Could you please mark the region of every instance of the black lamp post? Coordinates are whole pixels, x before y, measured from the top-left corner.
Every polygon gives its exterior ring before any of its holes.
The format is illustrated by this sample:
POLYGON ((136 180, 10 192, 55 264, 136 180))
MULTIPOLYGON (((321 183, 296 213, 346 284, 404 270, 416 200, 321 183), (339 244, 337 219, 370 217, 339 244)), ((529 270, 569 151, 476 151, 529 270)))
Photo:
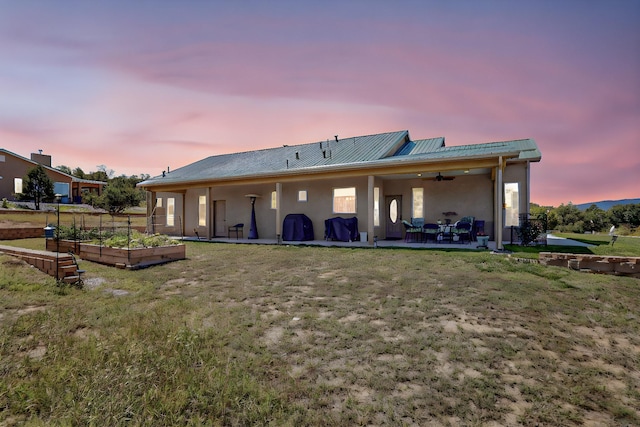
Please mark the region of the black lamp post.
POLYGON ((248 194, 244 197, 246 197, 250 198, 252 211, 251 214, 251 218, 250 229, 248 237, 248 239, 259 239, 258 234, 256 221, 255 214, 255 204, 256 198, 261 196, 254 194, 248 194))

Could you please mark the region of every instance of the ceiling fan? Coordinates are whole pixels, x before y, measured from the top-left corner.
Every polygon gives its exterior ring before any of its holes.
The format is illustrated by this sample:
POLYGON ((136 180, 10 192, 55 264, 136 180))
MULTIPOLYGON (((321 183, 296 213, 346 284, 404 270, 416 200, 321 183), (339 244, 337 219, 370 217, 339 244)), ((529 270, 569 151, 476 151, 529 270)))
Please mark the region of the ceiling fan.
POLYGON ((439 181, 452 180, 456 178, 453 176, 444 176, 439 172, 437 176, 433 178, 436 181, 441 182, 439 181))

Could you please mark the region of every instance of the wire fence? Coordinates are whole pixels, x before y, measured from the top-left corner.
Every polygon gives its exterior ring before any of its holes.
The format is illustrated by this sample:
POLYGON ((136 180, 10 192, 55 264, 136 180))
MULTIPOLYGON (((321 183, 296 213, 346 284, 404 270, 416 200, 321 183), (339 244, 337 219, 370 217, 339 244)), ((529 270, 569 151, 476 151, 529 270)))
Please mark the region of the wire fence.
POLYGON ((91 241, 102 246, 107 240, 111 240, 110 245, 115 245, 119 247, 130 247, 133 239, 137 239, 138 233, 146 233, 147 229, 146 225, 139 225, 132 221, 132 216, 113 216, 108 214, 100 215, 73 215, 71 219, 67 217, 65 223, 60 223, 60 215, 56 216, 54 224, 48 223, 45 229, 45 237, 52 238, 59 241, 60 240, 71 241, 75 243, 91 241))

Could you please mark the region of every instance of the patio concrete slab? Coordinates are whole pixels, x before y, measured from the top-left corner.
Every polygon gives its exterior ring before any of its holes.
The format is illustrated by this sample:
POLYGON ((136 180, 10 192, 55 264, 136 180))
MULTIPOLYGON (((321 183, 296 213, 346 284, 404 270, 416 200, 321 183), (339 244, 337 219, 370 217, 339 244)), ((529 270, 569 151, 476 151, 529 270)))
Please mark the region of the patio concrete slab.
MULTIPOLYGON (((279 243, 276 239, 268 239, 226 238, 226 237, 206 239, 193 237, 185 237, 184 240, 191 241, 197 241, 217 243, 244 244, 280 245, 301 246, 338 247, 363 248, 375 248, 367 242, 356 241, 350 242, 320 240, 304 241, 283 241, 279 243)), ((376 247, 383 248, 401 248, 424 249, 455 249, 478 250, 496 250, 495 242, 489 241, 488 248, 478 248, 478 242, 472 242, 463 244, 445 243, 430 243, 406 242, 403 240, 379 240, 376 247)))
POLYGON ((585 243, 574 240, 561 237, 548 233, 547 236, 547 245, 569 246, 590 247, 594 246, 585 243))

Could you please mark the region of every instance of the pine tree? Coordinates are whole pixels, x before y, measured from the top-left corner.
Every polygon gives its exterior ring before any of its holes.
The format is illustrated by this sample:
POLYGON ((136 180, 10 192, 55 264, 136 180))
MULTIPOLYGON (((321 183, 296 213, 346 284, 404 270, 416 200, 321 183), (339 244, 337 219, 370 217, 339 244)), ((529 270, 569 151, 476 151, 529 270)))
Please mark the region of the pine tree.
POLYGON ((24 179, 25 183, 23 193, 23 197, 27 199, 33 199, 36 210, 40 210, 40 202, 54 199, 54 184, 47 174, 45 170, 41 165, 37 165, 36 167, 28 171, 27 175, 24 179))

